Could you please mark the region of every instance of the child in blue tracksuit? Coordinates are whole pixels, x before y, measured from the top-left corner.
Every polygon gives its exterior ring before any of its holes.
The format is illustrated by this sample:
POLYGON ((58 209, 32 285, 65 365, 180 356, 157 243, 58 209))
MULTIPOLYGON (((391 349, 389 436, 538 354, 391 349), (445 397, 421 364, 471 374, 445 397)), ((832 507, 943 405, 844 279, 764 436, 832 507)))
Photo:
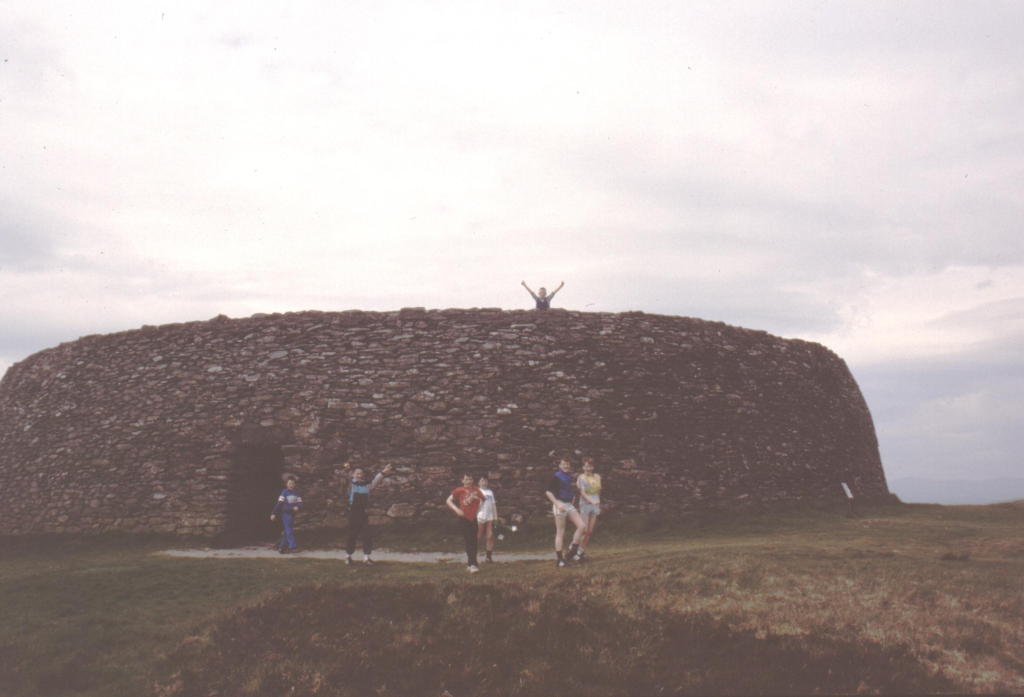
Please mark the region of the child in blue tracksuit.
POLYGON ((297 551, 297 546, 294 534, 294 520, 303 502, 301 497, 295 490, 297 479, 294 475, 285 475, 286 488, 281 491, 270 517, 272 521, 280 514, 283 528, 282 535, 277 545, 278 552, 283 554, 297 551))

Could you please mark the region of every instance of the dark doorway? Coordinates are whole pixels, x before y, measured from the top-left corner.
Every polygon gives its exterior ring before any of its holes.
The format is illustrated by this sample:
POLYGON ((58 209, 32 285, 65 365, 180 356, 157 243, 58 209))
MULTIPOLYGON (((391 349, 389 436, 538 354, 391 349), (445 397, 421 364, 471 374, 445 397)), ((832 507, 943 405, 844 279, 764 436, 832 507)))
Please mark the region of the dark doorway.
POLYGON ((226 544, 268 542, 276 539, 280 532, 280 523, 269 519, 277 498, 284 485, 281 478, 284 471, 284 456, 280 445, 267 443, 243 443, 236 446, 233 458, 227 500, 227 521, 222 541, 226 544))

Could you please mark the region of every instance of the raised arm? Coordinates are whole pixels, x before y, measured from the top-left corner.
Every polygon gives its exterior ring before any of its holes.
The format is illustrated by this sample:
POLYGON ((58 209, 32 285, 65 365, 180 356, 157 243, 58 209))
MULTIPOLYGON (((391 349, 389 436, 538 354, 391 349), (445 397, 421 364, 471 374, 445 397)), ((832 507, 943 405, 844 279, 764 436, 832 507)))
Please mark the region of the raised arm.
POLYGON ((535 300, 537 299, 537 296, 532 289, 528 288, 530 287, 525 284, 525 281, 521 281, 521 285, 526 289, 535 300))
POLYGON ((560 285, 553 291, 548 295, 548 299, 552 298, 564 287, 565 283, 564 281, 561 281, 560 285))
POLYGON ((375 476, 368 486, 371 491, 377 487, 386 476, 390 475, 393 471, 393 467, 391 464, 387 464, 382 471, 375 476))

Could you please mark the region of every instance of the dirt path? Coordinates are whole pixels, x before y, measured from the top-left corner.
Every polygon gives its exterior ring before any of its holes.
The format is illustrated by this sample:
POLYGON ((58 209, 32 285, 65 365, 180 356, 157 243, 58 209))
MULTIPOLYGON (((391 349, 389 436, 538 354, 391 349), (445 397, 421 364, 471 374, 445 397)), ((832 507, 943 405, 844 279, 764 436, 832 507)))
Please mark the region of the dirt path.
MULTIPOLYGON (((216 549, 212 548, 167 550, 156 553, 164 556, 194 558, 263 558, 286 559, 333 559, 342 560, 346 557, 342 550, 304 550, 294 553, 282 555, 272 548, 263 545, 231 549, 216 549)), ((424 563, 465 563, 465 554, 461 552, 398 552, 381 549, 374 551, 372 557, 374 561, 385 562, 424 563)), ((552 553, 495 553, 494 563, 535 560, 547 560, 554 559, 552 553)), ((353 558, 357 563, 362 561, 362 551, 357 551, 353 558)))

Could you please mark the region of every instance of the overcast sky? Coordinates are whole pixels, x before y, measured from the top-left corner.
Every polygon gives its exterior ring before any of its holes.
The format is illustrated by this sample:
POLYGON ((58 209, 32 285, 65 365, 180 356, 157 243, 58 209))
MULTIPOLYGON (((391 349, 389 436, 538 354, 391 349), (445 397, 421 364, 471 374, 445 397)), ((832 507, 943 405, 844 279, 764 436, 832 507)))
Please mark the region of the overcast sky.
POLYGON ((85 335, 166 323, 276 311, 531 306, 519 282, 551 288, 566 280, 555 305, 586 312, 635 310, 703 318, 821 342, 846 359, 873 410, 887 476, 956 479, 1021 476, 1024 399, 1024 2, 602 2, 144 2, 0 0, 0 372, 34 352, 85 335))

